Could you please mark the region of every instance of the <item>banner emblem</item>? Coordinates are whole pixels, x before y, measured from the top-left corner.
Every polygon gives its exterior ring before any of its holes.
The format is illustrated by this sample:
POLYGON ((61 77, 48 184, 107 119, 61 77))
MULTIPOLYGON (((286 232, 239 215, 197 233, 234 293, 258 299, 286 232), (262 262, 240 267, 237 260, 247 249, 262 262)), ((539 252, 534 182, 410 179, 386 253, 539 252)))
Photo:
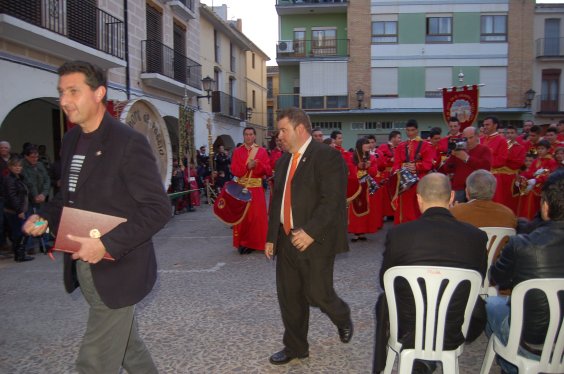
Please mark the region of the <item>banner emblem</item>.
POLYGON ((443 115, 446 123, 448 123, 449 118, 454 117, 458 118, 460 125, 460 131, 467 127, 471 126, 478 114, 478 106, 479 90, 477 85, 472 85, 474 86, 452 87, 451 89, 443 88, 442 92, 443 96, 443 115))

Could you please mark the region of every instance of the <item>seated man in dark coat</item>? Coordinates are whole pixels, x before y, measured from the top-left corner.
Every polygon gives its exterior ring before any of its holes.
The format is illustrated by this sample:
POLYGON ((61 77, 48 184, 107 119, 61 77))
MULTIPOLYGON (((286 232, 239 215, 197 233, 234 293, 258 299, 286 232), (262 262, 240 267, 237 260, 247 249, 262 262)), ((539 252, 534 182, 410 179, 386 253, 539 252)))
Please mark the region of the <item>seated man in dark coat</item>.
MULTIPOLYGON (((529 279, 546 278, 564 278, 564 210, 564 171, 556 171, 549 177, 542 188, 540 212, 543 222, 529 234, 521 234, 510 238, 508 244, 504 247, 498 260, 490 267, 490 278, 503 289, 512 289, 518 284, 529 279)), ((525 327, 522 339, 523 353, 534 358, 534 353, 539 350, 544 342, 548 325, 548 319, 550 315, 546 298, 541 291, 533 290, 525 297, 524 314, 524 323, 525 327)), ((506 342, 509 334, 509 323, 510 301, 503 297, 489 297, 487 301, 487 334, 495 333, 502 342, 506 342)), ((517 373, 517 368, 500 358, 499 362, 504 373, 517 373)))
MULTIPOLYGON (((486 254, 487 236, 485 232, 469 224, 457 221, 447 209, 455 197, 447 176, 437 173, 431 173, 421 179, 417 187, 417 200, 422 215, 419 219, 396 226, 387 233, 383 262, 380 274, 380 282, 383 286, 383 275, 390 267, 410 265, 428 265, 463 268, 478 271, 484 276, 486 272, 487 261, 486 254)), ((447 317, 444 344, 445 349, 455 349, 465 341, 471 341, 481 334, 485 324, 485 314, 483 302, 478 299, 468 333, 466 337, 461 332, 468 290, 461 287, 453 296, 447 317)), ((404 348, 413 348, 415 335, 415 306, 412 294, 408 284, 404 282, 396 286, 396 297, 398 304, 402 305, 399 311, 399 336, 404 348)), ((385 365, 387 324, 382 313, 387 317, 383 292, 376 305, 377 315, 376 346, 373 372, 382 371, 385 365)), ((434 363, 415 361, 414 372, 421 373, 431 373, 434 369, 434 363)))

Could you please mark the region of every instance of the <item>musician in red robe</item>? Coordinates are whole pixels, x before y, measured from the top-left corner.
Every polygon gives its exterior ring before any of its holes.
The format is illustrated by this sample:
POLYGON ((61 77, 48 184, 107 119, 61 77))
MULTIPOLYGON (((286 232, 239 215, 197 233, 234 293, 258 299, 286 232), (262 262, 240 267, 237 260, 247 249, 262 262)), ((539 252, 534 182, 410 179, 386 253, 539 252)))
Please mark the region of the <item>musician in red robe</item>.
POLYGON ((386 144, 382 144, 378 147, 377 152, 383 159, 385 167, 384 171, 380 175, 380 179, 382 195, 383 202, 382 200, 383 207, 382 212, 384 216, 389 217, 394 216, 394 209, 392 208, 391 199, 394 193, 393 189, 386 182, 391 176, 394 163, 394 153, 396 148, 401 142, 401 133, 395 129, 388 134, 388 141, 386 144))
POLYGON ((523 126, 522 133, 518 136, 516 140, 523 146, 525 142, 529 140, 530 130, 534 125, 534 121, 532 120, 525 120, 523 124, 523 126))
POLYGON ((558 122, 557 127, 558 133, 557 137, 558 141, 564 143, 564 119, 562 119, 558 122))
POLYGON ((441 138, 441 129, 437 127, 432 127, 429 133, 429 140, 428 138, 429 143, 433 149, 434 153, 433 165, 432 170, 436 171, 441 166, 442 158, 442 153, 440 144, 441 138))
POLYGON ((452 117, 449 119, 448 126, 449 130, 448 134, 439 141, 439 148, 442 155, 442 159, 446 158, 448 151, 448 143, 453 139, 457 139, 463 136, 460 130, 460 123, 457 117, 452 117))
POLYGON ((501 187, 503 184, 501 174, 506 164, 508 155, 508 147, 507 142, 504 136, 498 133, 499 120, 495 116, 490 116, 483 119, 484 133, 484 137, 480 139, 482 144, 490 148, 492 155, 491 173, 496 177, 497 183, 496 191, 494 196, 493 201, 499 203, 503 203, 504 199, 501 187))
MULTIPOLYGON (((536 148, 538 143, 541 139, 541 135, 542 129, 537 125, 533 125, 529 130, 528 135, 526 140, 521 140, 520 142, 526 150, 526 154, 531 154, 535 155, 538 153, 536 148)), ((519 142, 519 137, 518 140, 519 142)))
POLYGON ((269 159, 270 157, 270 163, 271 169, 274 174, 275 167, 277 160, 281 157, 283 153, 282 146, 280 139, 278 137, 278 132, 277 132, 273 135, 274 143, 275 141, 275 146, 270 152, 269 159))
POLYGON ((385 165, 383 159, 370 154, 370 150, 371 146, 369 140, 365 137, 357 139, 355 150, 347 164, 349 171, 348 179, 356 178, 358 181, 360 189, 357 195, 349 204, 349 217, 348 232, 354 234, 351 241, 366 240, 365 233, 373 233, 382 227, 383 223, 382 204, 382 192, 374 189, 378 187, 376 180, 378 177, 379 169, 384 169, 385 165))
POLYGON ((267 215, 265 195, 262 183, 263 178, 271 176, 272 174, 270 163, 270 159, 266 150, 255 143, 256 133, 255 129, 251 127, 246 127, 243 132, 244 140, 244 144, 236 149, 233 153, 231 168, 233 175, 237 177, 237 182, 242 185, 248 188, 251 193, 252 199, 250 206, 242 222, 233 227, 233 246, 238 249, 240 254, 245 254, 250 253, 254 250, 264 250, 266 242, 267 224, 267 215))
POLYGON ((525 172, 521 175, 519 189, 521 193, 518 206, 518 216, 532 219, 536 214, 540 207, 540 198, 542 187, 551 172, 557 168, 557 163, 548 152, 550 146, 549 142, 545 140, 540 140, 537 146, 537 158, 525 172))
MULTIPOLYGON (((406 126, 406 132, 409 139, 402 143, 395 149, 394 158, 395 159, 392 171, 394 172, 404 168, 421 178, 427 174, 432 169, 434 156, 434 152, 429 143, 421 139, 418 135, 418 125, 416 120, 412 119, 407 121, 406 126)), ((397 188, 391 203, 396 207, 394 217, 394 223, 399 224, 417 219, 421 214, 418 205, 416 195, 416 183, 404 192, 399 195, 397 188)))
POLYGON ((548 141, 550 143, 550 147, 548 151, 548 152, 554 159, 556 149, 564 146, 564 144, 559 141, 558 140, 558 131, 556 127, 549 127, 546 131, 544 136, 543 139, 548 141))
POLYGON ((526 151, 525 147, 517 141, 517 129, 512 126, 508 126, 506 130, 508 149, 508 155, 505 167, 501 168, 498 172, 501 178, 501 186, 497 186, 496 190, 500 190, 500 194, 503 199, 502 203, 511 209, 517 215, 518 201, 518 197, 514 193, 514 185, 519 173, 524 166, 526 151))

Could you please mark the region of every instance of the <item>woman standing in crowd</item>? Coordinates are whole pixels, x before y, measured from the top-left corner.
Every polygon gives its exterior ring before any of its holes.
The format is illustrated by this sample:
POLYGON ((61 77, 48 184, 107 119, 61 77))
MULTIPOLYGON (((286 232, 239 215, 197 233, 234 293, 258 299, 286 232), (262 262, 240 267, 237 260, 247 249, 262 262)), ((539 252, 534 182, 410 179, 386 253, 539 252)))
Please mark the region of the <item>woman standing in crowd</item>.
POLYGON ((354 179, 358 180, 359 188, 358 192, 349 205, 349 220, 348 231, 355 236, 351 239, 353 242, 366 240, 364 234, 376 232, 383 224, 382 199, 382 194, 377 191, 378 187, 376 181, 379 173, 379 169, 383 169, 385 165, 381 162, 381 158, 377 158, 370 154, 370 143, 366 136, 357 140, 356 146, 348 160, 349 176, 349 183, 356 184, 354 179))
POLYGON ((19 156, 13 156, 8 162, 9 174, 3 178, 3 190, 5 202, 4 207, 4 212, 10 232, 15 262, 21 262, 33 260, 34 258, 26 255, 25 248, 22 242, 23 237, 22 226, 25 220, 25 213, 27 212, 29 204, 28 189, 23 179, 22 171, 23 167, 22 160, 19 156))

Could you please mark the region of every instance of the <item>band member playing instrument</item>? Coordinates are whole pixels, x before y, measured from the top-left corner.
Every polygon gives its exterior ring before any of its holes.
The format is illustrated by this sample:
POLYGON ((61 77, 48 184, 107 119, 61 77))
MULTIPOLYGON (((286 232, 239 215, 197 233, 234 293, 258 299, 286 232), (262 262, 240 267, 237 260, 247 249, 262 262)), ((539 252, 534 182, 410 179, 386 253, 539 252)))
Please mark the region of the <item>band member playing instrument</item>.
POLYGON ((236 149, 233 153, 231 168, 233 175, 238 178, 238 183, 247 188, 251 192, 252 200, 249 208, 242 222, 233 227, 233 246, 238 249, 240 254, 247 254, 252 252, 252 250, 264 250, 266 241, 267 223, 267 216, 265 195, 262 182, 263 177, 268 177, 272 174, 269 157, 267 151, 263 148, 255 144, 256 132, 254 128, 250 127, 246 127, 243 132, 244 140, 244 144, 236 149))
POLYGON ((447 157, 448 151, 448 145, 451 139, 457 139, 463 136, 460 130, 460 123, 457 117, 450 117, 448 124, 449 131, 447 135, 439 141, 439 147, 443 160, 447 157))
MULTIPOLYGON (((401 144, 395 149, 394 158, 395 160, 392 172, 398 171, 403 168, 420 178, 424 176, 432 169, 434 156, 434 151, 428 142, 421 139, 418 135, 418 124, 416 120, 412 119, 407 121, 406 126, 406 132, 409 139, 401 144)), ((397 224, 414 220, 418 218, 421 214, 418 205, 416 195, 416 183, 400 195, 397 190, 395 196, 397 198, 392 200, 392 204, 396 207, 394 214, 394 222, 397 224)))
POLYGON ((383 216, 390 217, 394 216, 394 210, 391 204, 391 198, 394 193, 392 187, 382 181, 389 179, 392 173, 392 169, 394 164, 394 153, 396 148, 402 141, 400 131, 394 130, 388 134, 388 143, 380 145, 377 150, 385 163, 385 168, 381 175, 382 185, 380 189, 382 191, 383 199, 383 216))
POLYGON ((513 194, 513 187, 520 171, 524 165, 526 150, 524 146, 517 141, 517 129, 512 126, 508 126, 506 132, 508 148, 508 155, 505 167, 498 171, 501 175, 502 186, 497 186, 501 193, 503 199, 502 203, 511 209, 517 214, 518 198, 519 197, 513 194))
POLYGON ((508 146, 505 137, 498 132, 499 121, 496 117, 490 116, 483 119, 483 125, 485 134, 481 139, 481 143, 491 149, 492 159, 491 172, 496 177, 497 183, 497 188, 493 200, 494 201, 502 204, 504 200, 501 188, 503 184, 501 175, 507 161, 508 151, 508 146))
POLYGON ((549 142, 545 140, 540 140, 537 145, 537 158, 525 172, 520 177, 516 183, 520 193, 518 208, 518 216, 532 219, 536 214, 540 207, 540 198, 542 187, 551 172, 557 168, 557 163, 548 152, 550 146, 549 142))
POLYGON ((358 180, 360 187, 359 191, 356 197, 350 202, 348 212, 349 219, 348 232, 355 234, 350 241, 366 240, 365 233, 373 233, 382 227, 383 223, 382 204, 382 191, 379 190, 379 186, 377 180, 380 169, 385 169, 385 161, 381 158, 370 154, 370 150, 371 146, 369 141, 365 136, 357 140, 355 150, 348 164, 349 172, 348 179, 354 178, 358 180))

